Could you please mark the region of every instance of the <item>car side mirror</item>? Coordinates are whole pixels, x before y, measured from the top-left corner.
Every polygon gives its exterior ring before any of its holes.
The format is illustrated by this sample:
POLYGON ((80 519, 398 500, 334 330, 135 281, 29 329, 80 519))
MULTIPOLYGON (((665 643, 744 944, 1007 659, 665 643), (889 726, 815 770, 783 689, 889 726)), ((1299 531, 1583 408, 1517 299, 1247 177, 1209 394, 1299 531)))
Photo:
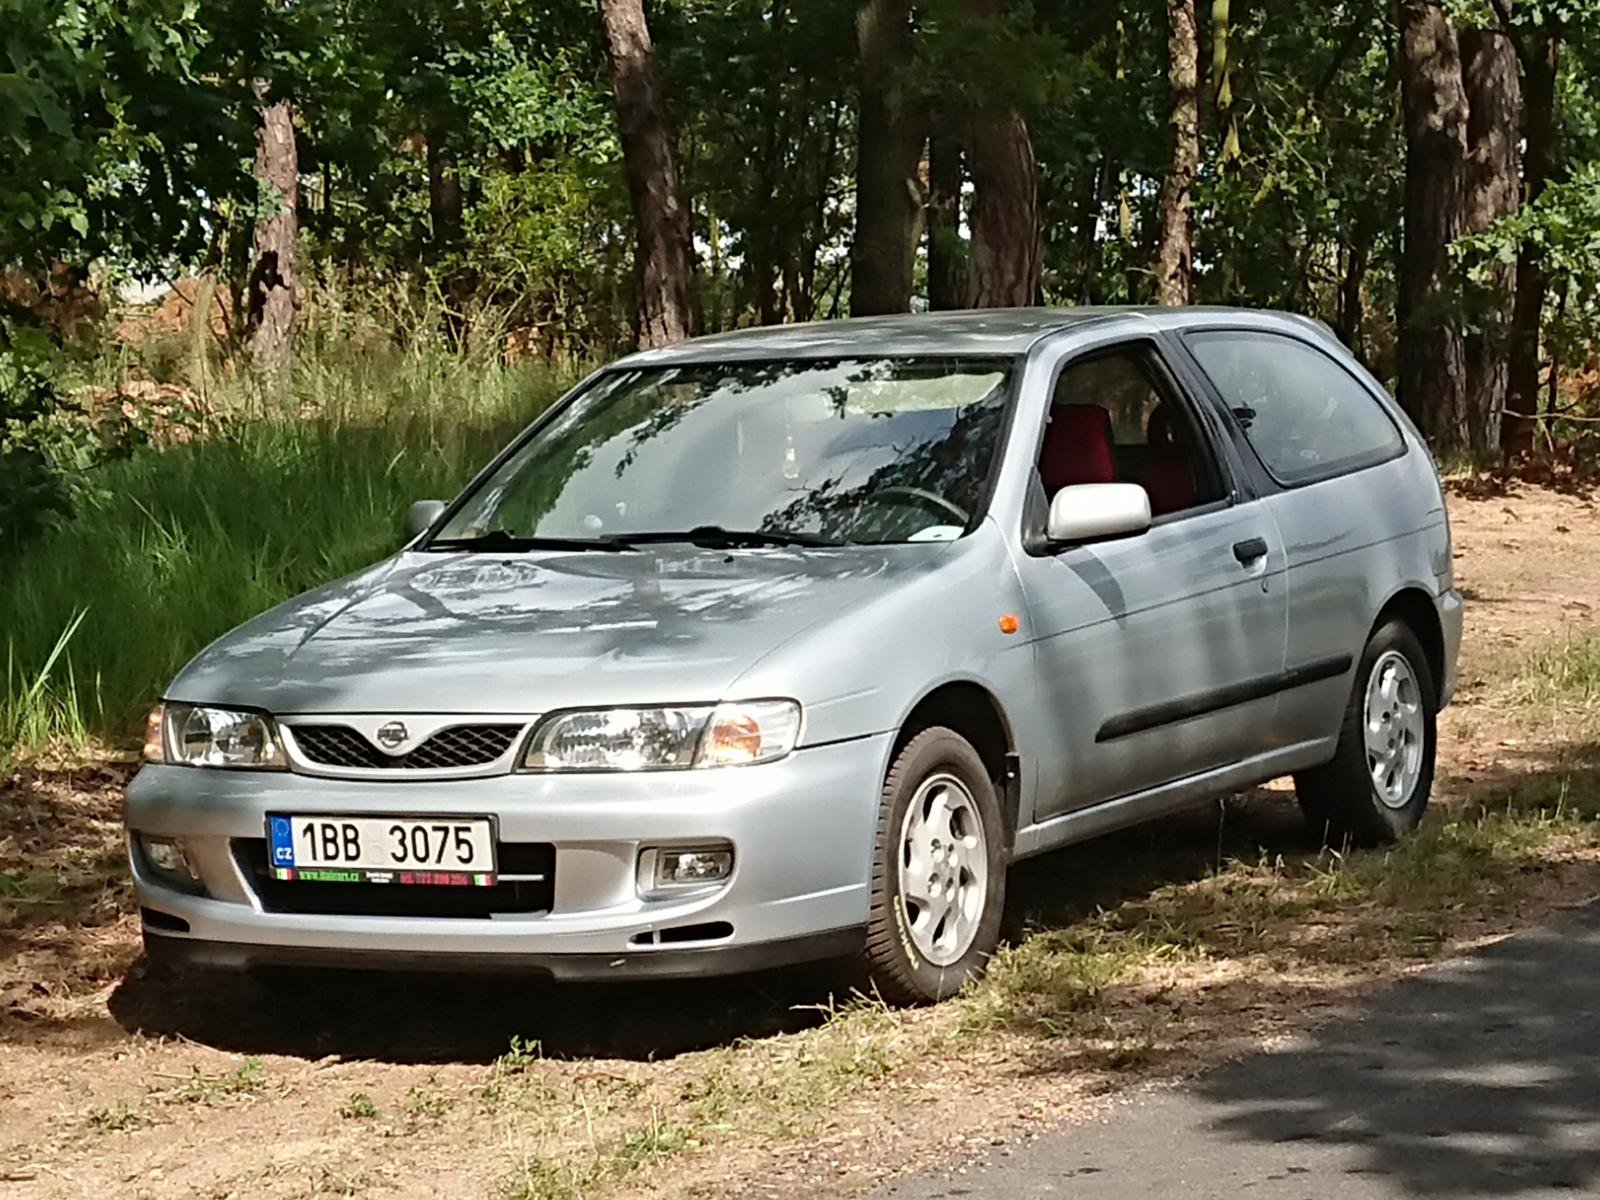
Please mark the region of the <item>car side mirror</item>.
POLYGON ((1059 490, 1051 502, 1047 523, 1047 538, 1054 543, 1076 543, 1139 534, 1149 529, 1153 520, 1148 493, 1141 485, 1124 483, 1070 485, 1059 490))
POLYGON ((406 523, 408 537, 415 538, 432 526, 447 506, 442 500, 422 500, 412 504, 407 512, 406 523))

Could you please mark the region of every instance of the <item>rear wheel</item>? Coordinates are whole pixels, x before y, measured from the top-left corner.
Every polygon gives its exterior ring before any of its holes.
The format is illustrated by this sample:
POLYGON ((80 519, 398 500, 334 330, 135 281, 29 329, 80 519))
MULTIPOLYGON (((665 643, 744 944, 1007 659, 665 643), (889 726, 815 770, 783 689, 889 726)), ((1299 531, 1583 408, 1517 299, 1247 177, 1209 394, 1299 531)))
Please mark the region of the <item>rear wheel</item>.
POLYGON ((1003 825, 996 788, 975 748, 955 731, 940 727, 920 731, 899 751, 889 771, 882 791, 871 891, 866 963, 872 982, 885 1000, 902 1005, 935 1002, 955 994, 967 981, 980 976, 998 942, 1005 881, 1003 825))
POLYGON ((1437 693, 1427 659, 1415 634, 1402 621, 1390 620, 1376 631, 1365 648, 1345 715, 1335 757, 1329 764, 1294 776, 1300 803, 1314 827, 1331 844, 1380 845, 1390 843, 1415 829, 1428 806, 1435 767, 1437 693))

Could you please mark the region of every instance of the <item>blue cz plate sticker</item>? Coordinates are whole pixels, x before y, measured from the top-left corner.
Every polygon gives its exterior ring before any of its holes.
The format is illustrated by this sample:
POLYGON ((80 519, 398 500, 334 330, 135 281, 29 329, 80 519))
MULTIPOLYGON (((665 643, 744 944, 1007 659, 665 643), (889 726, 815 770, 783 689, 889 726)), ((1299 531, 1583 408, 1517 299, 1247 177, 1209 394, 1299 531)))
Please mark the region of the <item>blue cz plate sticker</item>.
POLYGON ((291 818, 284 816, 271 816, 269 823, 271 863, 274 868, 293 868, 295 861, 292 824, 291 818))

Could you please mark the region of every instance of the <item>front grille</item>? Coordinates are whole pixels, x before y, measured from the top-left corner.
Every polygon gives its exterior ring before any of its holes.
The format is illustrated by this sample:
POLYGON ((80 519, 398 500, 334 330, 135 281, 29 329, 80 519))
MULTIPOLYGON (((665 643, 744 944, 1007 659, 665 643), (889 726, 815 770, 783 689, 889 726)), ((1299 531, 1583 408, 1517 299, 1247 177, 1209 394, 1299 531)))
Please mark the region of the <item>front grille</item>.
POLYGON ((337 768, 382 769, 443 769, 487 766, 501 758, 517 739, 523 727, 519 724, 474 724, 449 727, 438 731, 409 753, 401 755, 387 755, 354 729, 340 725, 294 725, 290 727, 295 744, 304 758, 315 765, 337 768))
POLYGON ((233 852, 249 886, 267 912, 310 915, 484 918, 502 914, 533 915, 549 912, 553 904, 555 848, 547 843, 500 843, 496 851, 501 875, 540 875, 542 879, 503 880, 490 887, 441 887, 396 884, 334 883, 276 879, 271 875, 265 838, 233 839, 233 852))

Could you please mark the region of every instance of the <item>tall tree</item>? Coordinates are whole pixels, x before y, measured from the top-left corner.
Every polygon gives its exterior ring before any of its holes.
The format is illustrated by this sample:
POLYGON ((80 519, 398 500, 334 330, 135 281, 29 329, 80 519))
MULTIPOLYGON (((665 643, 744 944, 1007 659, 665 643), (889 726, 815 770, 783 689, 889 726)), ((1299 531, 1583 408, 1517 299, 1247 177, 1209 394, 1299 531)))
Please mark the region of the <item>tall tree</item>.
MULTIPOLYGON (((1556 168, 1558 80, 1565 31, 1561 4, 1541 5, 1542 18, 1526 33, 1514 14, 1510 0, 1492 0, 1503 32, 1510 40, 1522 68, 1522 132, 1524 141, 1522 201, 1535 206, 1550 185, 1556 168)), ((1507 397, 1501 431, 1501 449, 1508 462, 1532 453, 1539 402, 1541 363, 1541 335, 1549 276, 1540 247, 1531 240, 1523 242, 1518 255, 1509 358, 1507 397)))
MULTIPOLYGON (((1463 85, 1469 112, 1467 121, 1463 219, 1466 234, 1481 234, 1517 209, 1520 186, 1519 120, 1520 97, 1515 49, 1502 31, 1473 28, 1460 32, 1463 85)), ((1514 310, 1515 274, 1511 264, 1497 264, 1489 270, 1474 329, 1466 338, 1467 404, 1470 447, 1480 457, 1499 447, 1501 417, 1507 401, 1510 363, 1508 335, 1514 310)))
POLYGON ((1037 170, 1032 143, 1024 116, 1015 112, 993 119, 980 118, 969 145, 974 185, 970 219, 972 250, 972 304, 976 307, 1026 306, 1037 302, 1040 288, 1040 257, 1037 170))
POLYGON ((1399 336, 1398 396, 1404 408, 1440 448, 1455 449, 1468 445, 1467 386, 1464 342, 1447 300, 1450 246, 1464 230, 1462 207, 1468 113, 1457 34, 1436 0, 1404 0, 1401 11, 1402 104, 1406 137, 1406 173, 1398 304, 1399 336))
POLYGON ((298 226, 299 166, 293 107, 289 98, 271 95, 269 83, 260 79, 254 85, 260 116, 254 168, 263 195, 274 207, 257 218, 254 229, 251 270, 247 287, 247 338, 253 367, 265 377, 281 383, 292 360, 295 315, 298 304, 299 230, 298 226))
MULTIPOLYGON (((1040 287, 1040 243, 1037 163, 1027 121, 1014 105, 990 105, 980 102, 971 117, 968 150, 973 189, 970 219, 972 254, 971 303, 976 307, 1022 306, 1037 303, 1040 287)), ((977 21, 997 23, 1005 0, 965 0, 969 15, 977 21)), ((1003 46, 1006 40, 1004 34, 992 40, 1003 46)))
POLYGON ((1169 36, 1168 74, 1171 93, 1171 155, 1159 202, 1159 235, 1156 264, 1156 303, 1173 307, 1190 303, 1193 298, 1193 196, 1200 158, 1199 108, 1199 43, 1194 0, 1168 0, 1169 36))
POLYGON ((856 175, 856 225, 851 252, 851 311, 854 316, 902 312, 910 308, 915 243, 922 202, 918 170, 924 138, 920 120, 905 101, 901 84, 913 52, 909 0, 861 0, 856 16, 860 75, 856 175))
POLYGON ((692 329, 690 285, 692 258, 690 222, 664 97, 642 0, 598 0, 612 70, 622 152, 636 229, 636 267, 639 291, 638 342, 645 347, 669 344, 689 337, 692 329))

